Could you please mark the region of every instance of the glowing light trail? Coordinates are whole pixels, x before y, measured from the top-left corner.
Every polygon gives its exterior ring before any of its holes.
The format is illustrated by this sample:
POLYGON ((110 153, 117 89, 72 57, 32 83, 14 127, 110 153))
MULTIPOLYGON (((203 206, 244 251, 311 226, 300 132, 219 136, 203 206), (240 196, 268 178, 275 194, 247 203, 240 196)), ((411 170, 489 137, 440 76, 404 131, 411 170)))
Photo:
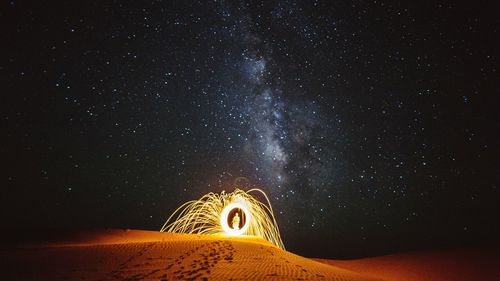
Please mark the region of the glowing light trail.
POLYGON ((167 220, 160 231, 167 232, 197 234, 225 234, 234 236, 245 235, 259 236, 280 248, 284 249, 279 230, 270 202, 266 194, 261 189, 252 189, 245 192, 237 188, 232 193, 226 193, 223 191, 219 194, 211 192, 203 196, 198 200, 189 201, 177 208, 167 220), (262 203, 249 193, 257 193, 263 196, 266 202, 262 203))

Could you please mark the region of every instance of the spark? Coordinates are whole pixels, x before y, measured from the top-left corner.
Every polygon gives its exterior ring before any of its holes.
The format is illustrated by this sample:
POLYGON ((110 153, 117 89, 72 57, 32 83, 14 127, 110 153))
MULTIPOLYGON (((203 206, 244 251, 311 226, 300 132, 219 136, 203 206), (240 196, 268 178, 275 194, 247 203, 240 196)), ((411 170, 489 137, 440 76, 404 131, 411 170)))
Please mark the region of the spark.
POLYGON ((193 200, 185 203, 178 208, 172 213, 163 226, 160 231, 165 232, 196 234, 224 234, 232 236, 247 235, 260 237, 268 241, 278 247, 284 249, 279 230, 269 199, 265 193, 259 189, 252 189, 245 191, 236 188, 232 193, 226 193, 223 191, 219 194, 211 192, 203 196, 198 200, 193 200), (259 201, 250 193, 257 193, 262 195, 265 199, 265 203, 259 201), (232 222, 231 225, 228 223, 231 218, 232 222))

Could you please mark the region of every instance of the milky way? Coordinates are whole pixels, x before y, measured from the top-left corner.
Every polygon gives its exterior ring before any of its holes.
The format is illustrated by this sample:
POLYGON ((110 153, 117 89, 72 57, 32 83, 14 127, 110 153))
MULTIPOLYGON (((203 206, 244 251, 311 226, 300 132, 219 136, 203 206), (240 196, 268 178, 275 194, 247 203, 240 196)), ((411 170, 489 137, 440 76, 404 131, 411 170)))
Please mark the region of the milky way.
POLYGON ((314 104, 314 100, 304 97, 293 99, 294 96, 306 94, 299 87, 284 89, 282 84, 289 79, 280 76, 286 66, 273 60, 273 47, 265 36, 249 31, 255 23, 246 15, 246 9, 237 6, 233 14, 234 18, 238 19, 234 26, 235 36, 228 38, 231 45, 239 47, 242 53, 234 58, 233 68, 223 70, 223 76, 231 76, 231 73, 238 73, 240 79, 233 79, 226 86, 229 90, 235 111, 245 113, 239 117, 245 119, 242 123, 248 127, 242 144, 243 154, 255 168, 255 174, 258 181, 254 184, 263 186, 276 198, 288 196, 287 192, 315 193, 319 191, 317 187, 309 183, 313 175, 322 177, 320 181, 324 182, 326 175, 334 171, 325 171, 318 151, 327 150, 324 145, 316 144, 311 138, 316 137, 322 139, 328 137, 335 137, 325 124, 326 117, 321 115, 319 107, 314 104), (322 130, 319 134, 313 136, 313 130, 322 130), (301 182, 298 178, 309 179, 301 182))

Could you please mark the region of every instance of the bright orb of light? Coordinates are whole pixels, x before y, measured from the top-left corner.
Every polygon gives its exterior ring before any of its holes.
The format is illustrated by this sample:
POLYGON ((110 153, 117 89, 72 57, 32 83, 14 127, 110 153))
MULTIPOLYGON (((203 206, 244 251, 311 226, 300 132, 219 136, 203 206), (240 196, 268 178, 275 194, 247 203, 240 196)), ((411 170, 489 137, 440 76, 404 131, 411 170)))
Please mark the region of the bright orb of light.
POLYGON ((179 207, 170 215, 160 231, 165 232, 193 234, 214 235, 222 234, 232 236, 236 236, 247 235, 260 237, 268 241, 281 249, 285 249, 280 234, 270 201, 266 194, 262 190, 255 188, 246 191, 236 188, 233 192, 227 193, 223 191, 220 194, 211 192, 204 195, 199 199, 186 202, 179 207), (239 221, 235 214, 239 214, 239 221), (252 195, 252 194, 261 195, 258 197, 252 195), (265 199, 261 202, 258 198, 265 199))
POLYGON ((221 213, 220 218, 220 222, 222 227, 226 234, 234 236, 238 236, 244 234, 248 229, 250 224, 251 216, 250 218, 250 213, 247 208, 243 204, 239 203, 231 203, 225 207, 221 213), (245 216, 245 222, 243 226, 239 229, 235 229, 229 226, 228 223, 228 216, 232 209, 241 209, 243 212, 245 216))

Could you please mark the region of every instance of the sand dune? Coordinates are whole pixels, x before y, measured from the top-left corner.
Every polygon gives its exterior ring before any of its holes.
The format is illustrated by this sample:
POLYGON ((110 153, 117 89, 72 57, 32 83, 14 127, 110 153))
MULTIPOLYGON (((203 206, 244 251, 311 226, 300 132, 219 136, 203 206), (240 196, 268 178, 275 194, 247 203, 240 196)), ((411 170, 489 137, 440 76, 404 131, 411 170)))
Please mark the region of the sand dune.
POLYGON ((351 271, 322 263, 284 251, 261 239, 250 237, 238 237, 187 235, 142 231, 108 230, 104 231, 84 233, 56 243, 47 243, 1 250, 2 268, 6 268, 2 277, 6 280, 336 280, 340 281, 363 280, 378 280, 351 271))
POLYGON ((251 237, 238 237, 194 235, 163 233, 154 231, 122 230, 103 230, 76 234, 50 243, 24 243, 20 246, 0 247, 0 279, 7 280, 253 280, 330 280, 341 281, 368 280, 443 281, 478 280, 500 280, 500 250, 463 249, 417 252, 346 261, 318 259, 308 259, 280 249, 262 239, 251 237))
POLYGON ((337 260, 315 259, 315 260, 338 267, 350 270, 369 276, 373 276, 388 281, 461 281, 484 280, 500 280, 500 250, 497 248, 471 248, 467 249, 446 249, 430 251, 421 251, 354 260, 337 260))

